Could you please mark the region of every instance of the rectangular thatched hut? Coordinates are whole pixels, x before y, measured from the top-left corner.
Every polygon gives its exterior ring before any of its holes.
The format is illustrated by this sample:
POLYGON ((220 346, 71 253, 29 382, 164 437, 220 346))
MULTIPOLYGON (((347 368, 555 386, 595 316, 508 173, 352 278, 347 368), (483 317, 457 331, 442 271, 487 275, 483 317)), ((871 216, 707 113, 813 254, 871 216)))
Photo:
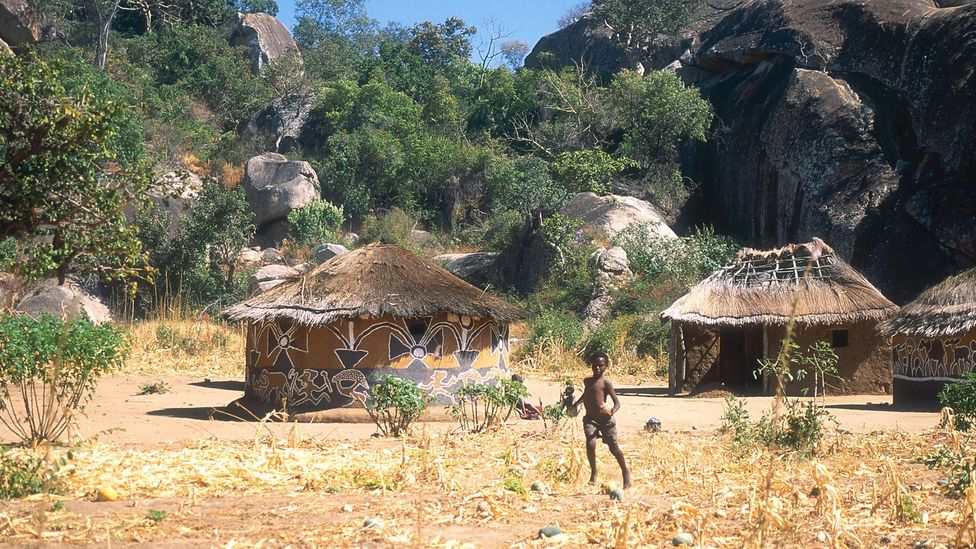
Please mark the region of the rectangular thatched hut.
POLYGON ((451 401, 452 390, 464 382, 491 382, 508 375, 509 343, 508 324, 525 316, 522 310, 457 278, 439 266, 394 245, 372 244, 333 258, 310 271, 223 311, 228 319, 248 322, 245 396, 273 406, 286 402, 289 410, 313 410, 367 403, 372 386, 385 376, 392 375, 414 381, 440 401, 451 401))
MULTIPOLYGON (((692 289, 661 314, 662 320, 671 320, 671 338, 669 360, 669 394, 716 386, 747 393, 769 394, 775 390, 775 380, 754 375, 761 360, 775 358, 782 347, 790 318, 795 319, 794 340, 804 350, 817 341, 830 341, 839 359, 837 365, 842 382, 832 382, 834 393, 857 394, 883 394, 891 391, 891 375, 886 342, 877 332, 877 324, 895 313, 897 308, 860 274, 837 256, 822 240, 815 238, 812 242, 763 251, 746 248, 740 251, 731 263, 719 269, 692 289)), ((785 389, 794 394, 805 388, 812 389, 813 375, 793 384, 785 389)))
POLYGON ((881 325, 882 335, 892 336, 893 398, 895 404, 925 403, 934 405, 938 403, 937 395, 944 385, 976 371, 976 268, 971 268, 936 285, 922 293, 918 298, 901 309, 899 313, 881 325))

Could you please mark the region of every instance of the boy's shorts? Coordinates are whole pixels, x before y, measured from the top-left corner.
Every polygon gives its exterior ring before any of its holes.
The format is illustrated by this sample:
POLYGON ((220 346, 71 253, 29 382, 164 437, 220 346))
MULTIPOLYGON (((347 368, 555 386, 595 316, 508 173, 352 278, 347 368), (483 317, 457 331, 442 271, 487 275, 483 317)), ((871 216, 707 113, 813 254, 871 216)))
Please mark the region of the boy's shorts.
POLYGON ((615 421, 612 416, 605 419, 600 419, 588 416, 584 416, 583 421, 583 429, 587 441, 597 438, 602 438, 605 444, 609 444, 616 441, 617 434, 615 421))

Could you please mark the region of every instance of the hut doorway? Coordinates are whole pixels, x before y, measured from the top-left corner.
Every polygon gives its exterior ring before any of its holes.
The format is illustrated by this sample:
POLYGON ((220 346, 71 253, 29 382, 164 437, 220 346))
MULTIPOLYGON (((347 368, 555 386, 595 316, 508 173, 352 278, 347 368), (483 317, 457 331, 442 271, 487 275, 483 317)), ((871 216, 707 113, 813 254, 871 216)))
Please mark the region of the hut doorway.
POLYGON ((759 361, 763 359, 765 354, 764 349, 763 327, 759 326, 749 326, 745 327, 723 327, 720 331, 720 348, 718 364, 718 380, 729 388, 740 390, 746 393, 761 393, 763 389, 763 380, 761 376, 757 377, 753 374, 759 367, 759 361))

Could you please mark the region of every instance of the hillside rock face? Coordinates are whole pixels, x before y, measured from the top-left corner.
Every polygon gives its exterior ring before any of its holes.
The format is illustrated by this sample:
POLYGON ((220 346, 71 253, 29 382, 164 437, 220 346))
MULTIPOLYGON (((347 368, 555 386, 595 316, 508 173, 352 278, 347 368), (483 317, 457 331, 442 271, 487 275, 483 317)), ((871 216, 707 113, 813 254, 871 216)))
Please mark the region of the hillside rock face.
POLYGON ((715 108, 716 120, 710 141, 686 156, 685 173, 700 183, 698 195, 681 217, 686 224, 710 223, 751 247, 771 247, 821 236, 895 302, 906 302, 929 285, 976 262, 976 33, 976 4, 944 0, 941 5, 965 5, 940 9, 927 0, 757 0, 739 3, 705 26, 696 21, 690 49, 667 67, 699 87, 715 108))
POLYGON ((297 45, 287 28, 273 16, 263 13, 238 13, 238 25, 230 37, 230 45, 235 46, 246 46, 251 51, 252 70, 255 74, 259 73, 263 67, 273 63, 291 49, 297 55, 297 45))
POLYGON ((41 19, 32 3, 25 0, 0 0, 0 53, 11 48, 16 48, 21 45, 34 43, 40 41, 43 35, 43 27, 41 19))
POLYGON ((246 199, 253 214, 260 234, 286 218, 288 213, 307 204, 320 196, 320 186, 316 173, 309 163, 304 161, 290 161, 282 155, 274 153, 266 153, 252 158, 247 162, 243 183, 246 199))

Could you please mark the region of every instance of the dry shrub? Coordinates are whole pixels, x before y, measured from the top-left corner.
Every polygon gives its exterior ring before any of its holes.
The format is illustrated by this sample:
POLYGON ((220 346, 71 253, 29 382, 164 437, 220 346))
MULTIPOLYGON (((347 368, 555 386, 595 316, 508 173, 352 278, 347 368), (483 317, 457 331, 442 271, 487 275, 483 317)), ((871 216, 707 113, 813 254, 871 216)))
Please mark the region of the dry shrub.
POLYGON ((199 375, 217 374, 242 375, 244 363, 243 350, 245 346, 244 327, 202 318, 193 319, 178 317, 132 322, 128 327, 132 337, 132 353, 124 368, 125 373, 133 374, 156 375, 176 374, 199 375))
POLYGON ((243 181, 244 175, 244 167, 241 165, 237 165, 229 163, 222 163, 219 173, 219 179, 227 190, 234 189, 243 181))

